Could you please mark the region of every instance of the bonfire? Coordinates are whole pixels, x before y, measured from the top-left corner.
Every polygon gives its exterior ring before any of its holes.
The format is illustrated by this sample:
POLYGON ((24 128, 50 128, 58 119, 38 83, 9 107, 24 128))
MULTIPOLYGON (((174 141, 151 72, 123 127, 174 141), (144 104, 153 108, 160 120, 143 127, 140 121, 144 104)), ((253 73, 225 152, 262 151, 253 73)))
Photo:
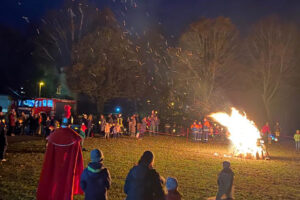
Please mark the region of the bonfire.
POLYGON ((264 158, 266 155, 266 151, 262 142, 260 132, 256 126, 254 122, 248 119, 245 113, 241 114, 237 109, 233 108, 232 109, 231 115, 221 112, 211 114, 210 116, 218 122, 227 128, 230 134, 228 137, 232 144, 232 155, 236 156, 248 158, 264 158))

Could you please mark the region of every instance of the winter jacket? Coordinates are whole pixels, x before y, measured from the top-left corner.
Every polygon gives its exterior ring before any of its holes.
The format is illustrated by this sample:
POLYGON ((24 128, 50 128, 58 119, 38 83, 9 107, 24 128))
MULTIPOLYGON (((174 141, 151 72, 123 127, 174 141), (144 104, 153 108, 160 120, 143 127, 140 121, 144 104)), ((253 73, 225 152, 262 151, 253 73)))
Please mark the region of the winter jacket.
POLYGON ((223 195, 226 195, 227 198, 232 198, 232 188, 233 184, 234 174, 230 168, 224 168, 220 173, 218 177, 218 192, 216 198, 216 200, 220 200, 223 195))
POLYGON ((99 162, 95 163, 91 162, 92 163, 89 163, 87 168, 85 169, 84 170, 81 176, 80 182, 80 186, 85 193, 85 200, 106 200, 107 198, 107 191, 110 187, 111 183, 111 179, 110 174, 107 168, 104 168, 103 164, 99 162))
POLYGON ((198 124, 192 124, 191 127, 192 132, 194 133, 198 133, 199 132, 199 128, 198 124))
POLYGON ((203 131, 208 132, 209 132, 211 126, 209 122, 210 121, 205 121, 203 124, 203 131))
POLYGON ((294 137, 295 142, 300 142, 300 134, 295 134, 294 137))
POLYGON ((261 132, 265 135, 266 134, 270 133, 270 127, 266 125, 265 124, 262 128, 261 132))
POLYGON ((169 193, 166 195, 166 200, 181 200, 181 194, 176 190, 172 190, 167 192, 169 193))
POLYGON ((150 169, 146 166, 141 164, 136 166, 132 168, 127 176, 124 187, 124 191, 127 195, 127 196, 126 200, 163 200, 165 195, 165 193, 163 187, 163 181, 159 174, 154 169, 150 169))

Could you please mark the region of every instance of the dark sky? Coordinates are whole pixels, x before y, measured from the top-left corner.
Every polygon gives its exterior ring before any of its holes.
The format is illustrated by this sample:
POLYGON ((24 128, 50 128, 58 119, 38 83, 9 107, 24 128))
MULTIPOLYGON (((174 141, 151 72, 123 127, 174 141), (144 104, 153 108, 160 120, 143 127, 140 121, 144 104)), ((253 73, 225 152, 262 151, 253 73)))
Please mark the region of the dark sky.
MULTIPOLYGON (((127 13, 131 13, 129 19, 140 28, 150 23, 162 23, 168 33, 176 35, 182 31, 188 24, 203 16, 208 17, 226 16, 231 18, 234 23, 242 30, 244 30, 257 20, 267 15, 278 15, 288 20, 292 20, 298 23, 300 22, 300 0, 91 0, 100 7, 109 6, 118 15, 126 4, 128 8, 127 13)), ((58 8, 62 6, 63 0, 2 0, 0 8, 1 17, 0 18, 0 24, 4 24, 22 30, 26 29, 29 25, 23 17, 27 17, 31 23, 36 22, 49 10, 58 8)))

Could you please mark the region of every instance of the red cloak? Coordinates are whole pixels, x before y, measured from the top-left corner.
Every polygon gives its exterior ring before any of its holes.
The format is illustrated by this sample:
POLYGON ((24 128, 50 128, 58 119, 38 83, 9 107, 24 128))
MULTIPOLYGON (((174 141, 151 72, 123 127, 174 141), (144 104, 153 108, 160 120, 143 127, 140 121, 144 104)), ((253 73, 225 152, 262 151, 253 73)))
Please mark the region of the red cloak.
POLYGON ((80 145, 81 137, 76 132, 69 128, 59 128, 50 135, 48 139, 48 145, 44 160, 43 166, 38 187, 37 192, 37 200, 72 200, 74 194, 84 194, 80 187, 80 177, 83 170, 84 169, 83 164, 82 150, 80 145))

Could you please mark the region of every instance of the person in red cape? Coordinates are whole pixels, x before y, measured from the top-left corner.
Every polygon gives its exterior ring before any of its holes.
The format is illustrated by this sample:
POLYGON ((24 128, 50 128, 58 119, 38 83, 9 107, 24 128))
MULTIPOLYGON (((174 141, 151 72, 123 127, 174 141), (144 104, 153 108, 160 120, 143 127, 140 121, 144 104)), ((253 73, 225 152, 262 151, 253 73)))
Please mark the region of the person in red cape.
POLYGON ((48 145, 44 160, 42 171, 40 177, 39 183, 37 191, 37 200, 73 200, 73 195, 80 194, 84 194, 80 186, 80 176, 84 169, 82 151, 80 144, 81 140, 81 136, 70 128, 59 128, 50 135, 48 139, 48 145))

